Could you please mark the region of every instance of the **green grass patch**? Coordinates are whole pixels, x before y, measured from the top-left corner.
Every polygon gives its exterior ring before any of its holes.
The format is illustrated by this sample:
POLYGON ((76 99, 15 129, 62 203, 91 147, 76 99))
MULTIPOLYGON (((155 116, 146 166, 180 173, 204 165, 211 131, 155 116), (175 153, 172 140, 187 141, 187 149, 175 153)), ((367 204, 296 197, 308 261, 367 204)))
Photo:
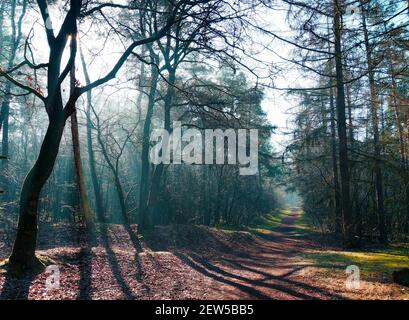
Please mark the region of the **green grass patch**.
MULTIPOLYGON (((267 233, 275 230, 282 225, 284 219, 294 212, 290 209, 281 209, 269 214, 258 217, 254 224, 249 228, 253 231, 261 233, 267 233)), ((301 209, 298 210, 302 213, 298 218, 294 220, 291 226, 293 230, 288 232, 289 235, 296 236, 302 236, 308 233, 312 232, 311 224, 308 218, 301 209)))
POLYGON ((359 267, 362 275, 370 277, 385 273, 390 274, 396 270, 409 267, 409 246, 397 246, 384 249, 365 251, 333 251, 329 250, 323 251, 315 251, 305 254, 305 258, 312 262, 313 266, 326 269, 330 268, 343 269, 350 265, 355 265, 359 267))
POLYGON ((251 231, 261 233, 266 233, 272 231, 274 231, 282 222, 282 221, 285 217, 289 213, 288 210, 282 209, 283 210, 278 210, 268 214, 257 217, 252 225, 252 226, 249 227, 249 231, 251 231))
POLYGON ((313 226, 313 224, 310 217, 303 211, 302 212, 299 218, 295 220, 293 227, 294 227, 294 231, 293 231, 289 233, 293 236, 300 237, 307 235, 305 234, 315 234, 319 233, 313 226))

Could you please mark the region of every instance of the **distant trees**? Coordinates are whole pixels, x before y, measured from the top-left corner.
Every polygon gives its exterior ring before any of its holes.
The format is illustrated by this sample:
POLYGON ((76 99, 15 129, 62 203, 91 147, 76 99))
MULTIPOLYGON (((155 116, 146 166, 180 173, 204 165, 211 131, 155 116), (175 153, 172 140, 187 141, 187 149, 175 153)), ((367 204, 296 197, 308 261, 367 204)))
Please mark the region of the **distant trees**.
POLYGON ((18 272, 41 264, 35 254, 38 221, 83 220, 90 226, 95 222, 125 224, 132 237, 137 240, 131 225, 138 222, 139 231, 157 224, 186 223, 219 226, 250 225, 255 218, 280 204, 275 192, 286 168, 289 174, 284 181, 302 195, 306 211, 313 216, 323 229, 342 234, 345 247, 353 247, 368 239, 383 243, 407 236, 409 231, 409 132, 409 118, 407 35, 407 13, 402 0, 390 5, 376 0, 347 3, 342 0, 314 1, 306 0, 260 1, 252 0, 236 3, 216 0, 130 1, 119 4, 98 1, 38 2, 20 1, 2 1, 0 17, 0 86, 2 91, 0 121, 2 136, 2 172, 9 171, 2 184, 8 195, 10 218, 18 209, 19 215, 17 234, 9 265, 18 272), (174 131, 217 129, 259 129, 259 174, 252 176, 239 176, 240 165, 193 165, 153 164, 148 160, 152 146, 151 133, 158 128, 174 131), (282 165, 270 143, 274 129, 261 106, 265 95, 264 87, 272 87, 278 71, 259 52, 274 54, 304 78, 306 85, 302 87, 276 88, 286 90, 297 108, 294 118, 293 141, 287 146, 282 165), (290 29, 285 35, 262 23, 261 17, 277 7, 287 9, 290 29), (294 48, 290 56, 282 56, 274 45, 278 42, 294 48), (54 30, 56 11, 63 16, 59 30, 54 30), (39 13, 43 24, 41 29, 30 19, 39 13), (71 136, 67 136, 64 125, 71 118, 71 136), (19 206, 14 202, 21 184, 19 206), (39 47, 42 32, 46 46, 39 47), (181 128, 173 128, 174 121, 181 124, 181 128))
MULTIPOLYGON (((9 21, 11 33, 6 36, 5 31, 1 26, 0 38, 1 36, 0 62, 3 58, 5 59, 4 64, 8 70, 9 69, 13 68, 19 53, 18 50, 20 45, 23 40, 23 35, 22 30, 24 18, 26 14, 28 3, 29 2, 25 0, 23 1, 12 1, 9 3, 4 2, 2 5, 2 10, 10 12, 10 21, 9 21)), ((0 181, 2 188, 9 189, 7 185, 9 180, 10 173, 8 172, 9 154, 9 143, 10 111, 10 107, 14 93, 12 92, 13 86, 11 82, 7 82, 4 86, 3 97, 1 104, 0 117, 0 131, 2 132, 1 149, 1 155, 4 157, 1 165, 2 176, 0 181)), ((5 195, 6 198, 11 199, 10 190, 5 195)), ((2 11, 1 22, 3 26, 3 19, 6 17, 2 11)))
MULTIPOLYGON (((339 209, 343 210, 344 240, 347 247, 356 245, 368 239, 385 243, 390 239, 407 236, 401 227, 408 224, 407 213, 406 179, 399 168, 407 141, 402 145, 403 123, 394 106, 393 81, 388 63, 393 55, 384 44, 394 40, 397 47, 402 46, 400 36, 407 34, 406 1, 387 4, 376 1, 356 1, 349 4, 343 1, 323 2, 314 6, 309 1, 291 2, 292 7, 291 15, 298 15, 293 26, 305 43, 304 48, 299 48, 293 60, 304 74, 315 74, 317 84, 306 90, 293 90, 293 94, 300 97, 300 108, 296 120, 294 143, 288 150, 293 154, 297 181, 309 182, 300 188, 306 202, 306 208, 324 228, 339 231, 338 225, 339 209), (334 17, 332 31, 327 25, 330 17, 334 17), (330 48, 329 53, 325 58, 324 47, 330 48), (327 16, 328 10, 332 6, 333 15, 327 16), (397 177, 399 184, 391 182, 397 177), (334 132, 335 123, 338 127, 338 132, 334 132), (310 9, 307 15, 305 7, 310 9), (333 113, 336 105, 337 113, 333 113)), ((408 71, 403 67, 396 71, 404 83, 408 71)), ((401 50, 400 59, 407 62, 408 56, 401 50)))
POLYGON ((163 192, 158 197, 156 206, 152 212, 154 222, 164 223, 190 221, 207 225, 249 225, 258 215, 271 210, 278 202, 273 191, 269 189, 273 179, 279 176, 279 168, 270 143, 270 138, 274 128, 268 123, 265 112, 261 110, 261 102, 263 98, 263 91, 251 86, 243 74, 235 74, 227 68, 222 68, 220 73, 215 80, 206 80, 212 78, 210 73, 205 69, 197 70, 193 67, 196 76, 183 86, 183 90, 176 93, 175 102, 177 107, 171 115, 182 123, 182 133, 192 128, 200 130, 204 134, 204 129, 233 129, 250 128, 259 130, 259 145, 260 151, 259 174, 254 176, 239 176, 239 165, 171 165, 166 168, 163 179, 163 192))
MULTIPOLYGON (((44 23, 44 28, 49 48, 49 54, 48 63, 37 65, 25 56, 23 62, 12 68, 7 68, 1 71, 0 75, 16 86, 34 95, 43 102, 49 119, 49 124, 37 160, 24 181, 20 197, 20 206, 19 221, 16 239, 9 261, 14 270, 19 271, 31 268, 39 264, 38 260, 35 255, 37 228, 37 211, 40 193, 44 185, 51 174, 58 152, 66 121, 75 111, 75 104, 80 95, 114 78, 121 67, 136 47, 156 40, 165 35, 168 29, 173 25, 177 13, 180 7, 185 1, 181 1, 169 7, 169 11, 163 14, 165 19, 150 37, 134 40, 119 58, 113 68, 103 77, 83 87, 76 86, 69 96, 66 102, 64 102, 62 85, 74 65, 77 51, 77 36, 78 32, 77 21, 80 17, 84 18, 106 7, 116 7, 112 4, 99 4, 90 9, 88 2, 83 5, 82 1, 70 1, 69 7, 59 31, 55 34, 47 2, 43 0, 38 0, 37 5, 44 23), (34 70, 46 67, 47 73, 47 96, 44 96, 37 83, 32 87, 13 76, 21 67, 28 67, 34 70), (66 44, 70 44, 70 55, 67 63, 62 69, 62 60, 66 44)), ((193 1, 188 5, 187 10, 195 6, 197 2, 193 1)))
MULTIPOLYGON (((5 94, 2 103, 1 121, 3 136, 2 148, 8 155, 8 114, 11 91, 16 102, 13 150, 14 180, 8 188, 16 190, 21 182, 17 233, 9 263, 11 269, 17 273, 42 265, 35 254, 38 222, 63 219, 84 220, 91 229, 94 221, 115 223, 118 212, 131 233, 130 224, 139 220, 140 225, 181 222, 213 224, 249 224, 255 216, 271 209, 276 203, 271 180, 278 172, 269 141, 272 129, 261 109, 262 90, 252 87, 243 74, 230 74, 216 81, 205 79, 217 76, 215 68, 232 69, 244 67, 254 75, 253 70, 242 61, 245 21, 263 2, 253 0, 236 7, 224 1, 130 1, 123 4, 95 1, 68 1, 64 6, 59 2, 39 0, 35 3, 20 1, 2 1, 1 9, 11 8, 11 23, 6 23, 4 11, 0 15, 0 41, 11 46, 1 46, 0 81, 5 94), (260 145, 263 151, 260 174, 254 177, 238 177, 237 167, 190 167, 152 166, 148 160, 150 132, 154 129, 163 126, 171 132, 173 120, 181 121, 184 129, 190 126, 205 127, 259 128, 262 136, 260 145), (132 102, 136 107, 128 122, 116 116, 112 105, 126 102, 115 94, 116 86, 131 96, 134 88, 139 92, 132 102), (105 51, 112 61, 101 63, 97 74, 92 67, 92 62, 104 56, 92 47, 93 42, 107 44, 105 51), (80 148, 84 142, 82 131, 84 123, 88 157, 83 157, 80 148), (41 16, 43 27, 39 28, 30 18, 37 13, 41 16), (65 123, 71 118, 71 138, 65 136, 65 123), (197 67, 205 58, 209 68, 199 72, 197 67), (59 29, 55 30, 57 11, 63 16, 59 29), (119 75, 123 84, 106 85, 119 75), (112 47, 123 47, 122 53, 111 52, 112 47), (138 67, 139 80, 129 72, 138 67), (191 210, 197 203, 195 196, 200 199, 201 207, 191 210), (46 46, 38 46, 43 34, 46 46), (72 144, 60 143, 66 139, 72 140, 72 144), (133 82, 133 89, 122 87, 133 82), (80 111, 84 105, 85 119, 80 111), (86 190, 91 183, 93 192, 86 190)), ((14 212, 17 206, 13 202, 9 212, 14 212)))

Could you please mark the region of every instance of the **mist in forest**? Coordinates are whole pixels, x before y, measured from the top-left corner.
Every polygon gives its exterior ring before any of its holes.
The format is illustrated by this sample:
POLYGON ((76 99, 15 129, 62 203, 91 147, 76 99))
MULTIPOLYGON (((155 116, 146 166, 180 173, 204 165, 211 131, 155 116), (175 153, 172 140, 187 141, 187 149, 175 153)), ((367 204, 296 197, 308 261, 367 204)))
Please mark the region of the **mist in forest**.
MULTIPOLYGON (((316 233, 334 238, 337 248, 348 250, 373 245, 407 244, 409 233, 409 79, 408 32, 409 14, 407 1, 279 0, 264 1, 182 0, 175 1, 3 0, 0 4, 0 231, 0 256, 9 273, 18 277, 27 271, 42 269, 49 263, 36 251, 74 247, 82 258, 103 246, 107 255, 115 253, 113 236, 129 238, 136 253, 173 250, 177 245, 224 242, 230 233, 238 232, 241 243, 258 243, 246 239, 255 233, 265 241, 286 235, 316 233), (263 238, 257 231, 279 228, 275 236, 263 238), (304 232, 287 231, 302 224, 304 232)), ((115 270, 118 258, 107 259, 121 288, 128 287, 115 270)), ((124 294, 133 296, 129 287, 124 294)))

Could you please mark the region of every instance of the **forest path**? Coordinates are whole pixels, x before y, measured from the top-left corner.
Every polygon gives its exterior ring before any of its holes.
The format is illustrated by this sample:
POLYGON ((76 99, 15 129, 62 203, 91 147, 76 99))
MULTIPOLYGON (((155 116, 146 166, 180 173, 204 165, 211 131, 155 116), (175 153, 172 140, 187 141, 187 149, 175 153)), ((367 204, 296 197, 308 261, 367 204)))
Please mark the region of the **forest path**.
MULTIPOLYGON (((333 249, 327 247, 302 224, 303 213, 299 207, 283 210, 270 229, 253 229, 249 231, 233 231, 202 227, 183 226, 157 227, 152 237, 143 238, 143 252, 138 252, 127 230, 119 225, 110 225, 100 229, 107 230, 107 240, 94 247, 78 246, 78 231, 66 227, 43 229, 40 238, 40 254, 46 255, 54 260, 59 272, 59 288, 47 288, 46 284, 55 271, 45 271, 35 276, 18 281, 0 272, 0 299, 286 299, 305 299, 380 298, 402 298, 404 293, 402 287, 391 284, 389 280, 377 278, 373 281, 363 281, 361 289, 351 293, 345 287, 345 269, 351 262, 343 259, 340 264, 332 264, 333 249), (316 257, 325 254, 322 266, 317 263, 316 257)), ((0 259, 5 257, 10 248, 2 247, 0 251, 0 259)), ((387 256, 389 262, 392 256, 387 256)))
POLYGON ((302 210, 298 208, 291 208, 282 211, 287 212, 278 226, 272 231, 265 230, 250 241, 233 251, 208 257, 190 253, 178 255, 185 263, 208 278, 212 279, 210 286, 206 288, 210 299, 308 299, 340 299, 341 297, 318 286, 305 283, 299 277, 303 272, 304 268, 309 267, 308 262, 303 259, 302 255, 306 249, 314 247, 312 243, 301 235, 297 224, 302 216, 302 210))

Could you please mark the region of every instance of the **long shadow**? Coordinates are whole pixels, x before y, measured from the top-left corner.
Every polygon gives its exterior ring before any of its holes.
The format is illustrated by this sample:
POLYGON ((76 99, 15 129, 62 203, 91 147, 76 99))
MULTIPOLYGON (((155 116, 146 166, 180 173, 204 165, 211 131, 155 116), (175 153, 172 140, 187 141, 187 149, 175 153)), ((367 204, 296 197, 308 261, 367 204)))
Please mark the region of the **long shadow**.
POLYGON ((108 233, 108 228, 106 224, 101 224, 100 226, 101 240, 107 254, 107 258, 113 275, 116 281, 120 287, 122 291, 128 300, 132 300, 136 299, 135 295, 124 279, 121 274, 121 270, 116 256, 110 244, 108 233))
POLYGON ((91 300, 91 293, 92 283, 91 279, 92 271, 92 247, 96 240, 94 233, 90 234, 86 227, 83 225, 79 225, 77 229, 77 245, 81 248, 78 254, 79 267, 80 271, 79 294, 76 300, 91 300))
POLYGON ((80 279, 79 284, 80 292, 78 298, 80 300, 90 300, 91 298, 92 280, 91 282, 92 266, 92 251, 88 245, 84 245, 81 249, 79 253, 80 269, 80 279))
MULTIPOLYGON (((308 291, 317 292, 329 298, 336 299, 344 299, 343 297, 319 288, 303 283, 285 278, 305 267, 296 268, 285 274, 280 276, 276 276, 246 266, 232 259, 223 258, 221 262, 226 261, 229 265, 234 265, 240 269, 243 269, 260 275, 265 277, 264 281, 271 279, 272 280, 278 280, 303 289, 308 291)), ((192 253, 191 255, 197 262, 201 263, 209 269, 224 275, 236 278, 245 282, 246 278, 231 274, 217 267, 212 265, 207 261, 192 253)), ((242 259, 246 259, 252 264, 264 267, 266 266, 265 257, 261 258, 244 252, 240 252, 232 255, 242 259), (255 261, 261 261, 263 264, 259 264, 255 261)), ((292 239, 292 235, 284 235, 286 236, 271 234, 256 234, 258 236, 275 243, 282 243, 292 239)), ((293 227, 288 227, 286 223, 284 227, 280 227, 280 232, 284 233, 288 230, 293 230, 293 227)), ((272 253, 282 253, 282 250, 261 249, 261 251, 272 253)), ((256 285, 267 286, 267 284, 263 284, 258 280, 246 279, 256 285)), ((290 216, 288 223, 289 225, 294 219, 290 216)), ((284 292, 291 294, 286 287, 284 287, 284 292)), ((293 251, 297 253, 297 250, 293 251)), ((309 297, 315 299, 314 297, 309 297)))
POLYGON ((203 267, 198 264, 191 258, 184 254, 179 252, 173 253, 182 261, 192 268, 206 276, 214 279, 220 282, 233 286, 237 288, 243 292, 248 294, 253 297, 263 300, 272 300, 272 298, 251 287, 229 280, 208 271, 203 267))
POLYGON ((10 272, 7 272, 1 293, 0 294, 0 300, 28 300, 29 290, 32 282, 37 274, 33 273, 29 274, 22 278, 16 278, 10 275, 10 272))
MULTIPOLYGON (((141 263, 139 257, 139 253, 143 252, 143 249, 141 243, 136 234, 132 229, 130 224, 125 224, 124 226, 129 236, 133 246, 134 247, 136 251, 135 258, 136 276, 138 281, 143 283, 143 272, 141 263)), ((143 287, 146 289, 146 286, 143 287)))
POLYGON ((343 297, 325 290, 297 281, 292 280, 287 278, 287 277, 296 272, 301 270, 308 266, 303 266, 298 268, 294 268, 294 269, 284 274, 279 276, 275 276, 265 272, 246 266, 245 265, 229 259, 225 259, 228 263, 236 266, 237 268, 249 271, 260 275, 266 277, 262 280, 265 281, 270 279, 273 280, 278 280, 310 291, 317 292, 329 298, 334 298, 342 300, 344 299, 343 297))
POLYGON ((190 257, 197 263, 202 265, 206 268, 220 275, 241 281, 243 281, 249 284, 259 287, 263 287, 283 292, 295 297, 308 300, 315 300, 319 298, 308 294, 301 293, 282 285, 277 284, 265 283, 259 280, 251 279, 238 275, 228 272, 216 266, 201 258, 194 254, 191 254, 190 257))
MULTIPOLYGON (((227 243, 219 239, 213 234, 209 233, 204 241, 215 250, 212 251, 223 254, 229 254, 236 257, 249 259, 256 260, 261 262, 265 262, 265 257, 260 257, 255 254, 234 248, 234 243, 227 243)), ((165 242, 155 241, 156 239, 152 239, 147 237, 144 242, 152 251, 173 251, 181 249, 181 247, 177 247, 173 244, 165 242)), ((281 253, 282 250, 263 245, 257 244, 257 253, 281 253)), ((281 238, 281 236, 272 236, 264 239, 269 240, 278 246, 287 240, 281 238)), ((199 252, 200 251, 200 247, 195 249, 188 248, 190 252, 191 250, 199 252)), ((258 238, 259 236, 257 233, 256 235, 258 238)))
MULTIPOLYGON (((91 279, 92 269, 92 259, 93 253, 91 249, 93 244, 97 239, 84 233, 79 237, 79 241, 81 248, 79 255, 80 267, 80 293, 77 299, 84 300, 90 300, 91 298, 92 283, 91 279), (84 239, 86 240, 84 245, 84 239)), ((137 299, 121 273, 121 267, 116 255, 112 248, 108 230, 108 224, 100 223, 99 228, 100 242, 105 250, 109 265, 115 280, 125 296, 127 300, 137 299)), ((140 242, 130 225, 124 225, 124 227, 127 232, 132 243, 136 251, 135 259, 136 275, 138 281, 142 281, 142 269, 138 254, 142 249, 140 242)))
MULTIPOLYGON (((217 251, 224 255, 227 254, 240 259, 247 259, 253 261, 257 261, 261 264, 266 264, 266 257, 260 256, 261 253, 270 254, 282 254, 283 250, 280 248, 278 248, 280 242, 276 241, 273 243, 277 245, 277 248, 271 246, 267 246, 263 244, 257 244, 257 250, 252 252, 247 252, 242 250, 238 250, 228 246, 219 240, 217 240, 223 247, 219 248, 217 251)), ((195 250, 193 251, 200 252, 195 250)), ((280 241, 283 242, 285 241, 280 241)))

